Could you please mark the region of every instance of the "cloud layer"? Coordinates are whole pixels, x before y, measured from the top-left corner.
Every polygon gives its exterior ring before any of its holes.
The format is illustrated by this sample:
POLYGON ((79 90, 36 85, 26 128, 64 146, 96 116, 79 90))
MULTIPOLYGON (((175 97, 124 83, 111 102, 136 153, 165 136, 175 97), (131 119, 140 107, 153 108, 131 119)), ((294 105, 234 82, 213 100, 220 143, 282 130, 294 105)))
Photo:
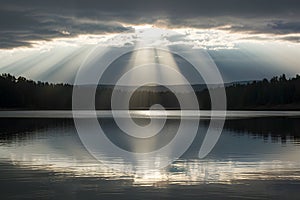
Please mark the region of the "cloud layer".
POLYGON ((11 48, 22 46, 29 46, 37 40, 50 40, 54 38, 65 37, 73 37, 82 34, 96 34, 117 33, 131 30, 130 25, 151 24, 172 28, 186 27, 191 28, 215 28, 227 30, 234 32, 246 32, 250 34, 271 34, 282 35, 283 39, 295 42, 299 42, 299 36, 291 36, 291 34, 300 33, 300 1, 296 0, 196 0, 189 0, 185 1, 177 0, 153 0, 149 1, 131 0, 126 1, 122 0, 99 0, 95 1, 89 0, 46 0, 42 1, 38 0, 0 0, 1 5, 0 12, 0 49, 11 48))

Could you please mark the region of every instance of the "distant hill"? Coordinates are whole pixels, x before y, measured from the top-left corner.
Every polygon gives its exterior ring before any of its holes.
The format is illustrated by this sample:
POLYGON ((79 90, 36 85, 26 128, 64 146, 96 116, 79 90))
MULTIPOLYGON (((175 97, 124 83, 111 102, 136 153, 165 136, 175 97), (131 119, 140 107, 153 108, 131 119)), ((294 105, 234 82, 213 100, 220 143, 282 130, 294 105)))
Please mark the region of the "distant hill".
MULTIPOLYGON (((186 93, 191 92, 187 90, 187 85, 167 85, 163 86, 159 85, 145 85, 138 87, 139 92, 140 91, 153 92, 165 92, 171 90, 180 93, 186 93)), ((243 85, 248 84, 254 82, 254 80, 250 80, 252 81, 240 81, 221 84, 212 84, 208 85, 204 84, 192 84, 191 86, 194 92, 200 92, 208 88, 215 88, 222 87, 223 85, 226 87, 238 84, 243 85)), ((109 85, 100 85, 97 87, 101 88, 110 89, 116 89, 122 91, 132 91, 136 88, 135 86, 109 85)))

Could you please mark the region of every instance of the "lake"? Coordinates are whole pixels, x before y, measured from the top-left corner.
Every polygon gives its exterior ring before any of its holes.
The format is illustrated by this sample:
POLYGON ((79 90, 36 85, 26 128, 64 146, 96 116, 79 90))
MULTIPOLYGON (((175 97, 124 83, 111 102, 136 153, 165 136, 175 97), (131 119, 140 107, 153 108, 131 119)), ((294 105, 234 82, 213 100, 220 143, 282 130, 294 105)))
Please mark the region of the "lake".
MULTIPOLYGON (((200 121, 197 136, 187 151, 176 161, 164 169, 152 171, 128 172, 117 171, 94 159, 87 151, 81 142, 69 113, 59 119, 62 113, 39 116, 43 113, 27 114, 21 118, 16 113, 5 119, 9 112, 5 112, 0 119, 0 199, 31 199, 35 198, 44 199, 137 199, 185 199, 189 198, 214 199, 218 198, 227 199, 299 199, 300 177, 300 119, 297 113, 278 112, 274 113, 263 112, 257 113, 246 112, 240 113, 231 113, 231 118, 227 120, 218 142, 211 152, 203 159, 198 159, 198 153, 209 122, 206 116, 200 121)), ((123 145, 122 141, 113 124, 113 118, 108 114, 98 120, 110 131, 109 138, 123 145)), ((178 126, 179 121, 175 112, 169 120, 167 131, 178 126)), ((114 163, 120 166, 125 165, 121 158, 114 163)), ((148 120, 143 114, 139 119, 140 123, 148 120)))

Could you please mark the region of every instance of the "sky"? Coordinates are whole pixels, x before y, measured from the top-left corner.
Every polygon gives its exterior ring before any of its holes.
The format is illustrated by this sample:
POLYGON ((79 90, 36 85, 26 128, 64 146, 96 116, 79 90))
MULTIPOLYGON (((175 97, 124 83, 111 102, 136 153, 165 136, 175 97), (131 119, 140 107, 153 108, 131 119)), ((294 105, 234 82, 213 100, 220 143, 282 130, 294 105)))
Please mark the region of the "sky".
POLYGON ((0 0, 0 73, 11 73, 17 76, 23 76, 36 80, 72 83, 78 69, 84 60, 95 47, 100 45, 107 54, 117 48, 135 49, 146 37, 149 45, 163 46, 172 49, 184 47, 189 47, 193 53, 200 51, 207 51, 219 69, 225 82, 262 79, 285 73, 290 76, 300 73, 299 59, 300 55, 300 0, 294 0, 155 0, 148 1, 134 0, 46 0, 0 0))

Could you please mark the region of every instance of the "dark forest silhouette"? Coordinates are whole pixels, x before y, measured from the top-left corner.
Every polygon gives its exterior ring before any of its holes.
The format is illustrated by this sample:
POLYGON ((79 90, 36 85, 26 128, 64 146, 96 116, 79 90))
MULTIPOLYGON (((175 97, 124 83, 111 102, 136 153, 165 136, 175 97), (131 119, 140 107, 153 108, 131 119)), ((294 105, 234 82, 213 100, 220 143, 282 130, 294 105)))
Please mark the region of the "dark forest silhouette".
MULTIPOLYGON (((241 109, 252 109, 256 110, 275 109, 300 110, 300 75, 295 75, 297 76, 288 80, 284 74, 279 77, 276 76, 269 80, 265 79, 261 81, 255 81, 246 84, 242 83, 235 83, 226 87, 227 101, 228 109, 238 110, 241 109)), ((72 108, 72 92, 73 86, 69 84, 55 84, 44 82, 28 80, 23 77, 15 77, 9 74, 2 74, 0 77, 0 109, 29 109, 33 110, 38 109, 48 109, 68 110, 72 108)), ((130 99, 130 109, 148 109, 151 105, 159 103, 169 109, 179 109, 179 104, 174 94, 167 89, 163 90, 158 90, 153 86, 137 90, 130 99)), ((96 109, 111 109, 110 104, 111 95, 113 90, 113 86, 99 86, 96 93, 96 109)), ((209 94, 207 88, 196 92, 199 102, 200 109, 210 109, 210 103, 209 94)), ((130 92, 125 89, 117 89, 121 95, 130 92)), ((183 91, 176 95, 182 95, 188 98, 190 94, 183 91)), ((219 88, 214 88, 211 92, 218 92, 219 88)), ((84 87, 81 89, 88 89, 88 87, 84 87)))
POLYGON ((281 105, 286 105, 286 109, 294 104, 296 105, 293 106, 300 105, 300 75, 295 75, 297 76, 288 80, 284 74, 279 77, 274 77, 269 81, 265 79, 261 81, 254 82, 251 84, 243 85, 237 84, 226 88, 226 92, 228 97, 228 107, 237 109, 241 108, 269 107, 281 105))
POLYGON ((17 78, 9 74, 2 74, 0 77, 0 108, 4 108, 29 109, 71 109, 72 86, 67 84, 53 84, 45 82, 37 82, 30 80, 25 79, 27 78, 21 77, 17 78))

